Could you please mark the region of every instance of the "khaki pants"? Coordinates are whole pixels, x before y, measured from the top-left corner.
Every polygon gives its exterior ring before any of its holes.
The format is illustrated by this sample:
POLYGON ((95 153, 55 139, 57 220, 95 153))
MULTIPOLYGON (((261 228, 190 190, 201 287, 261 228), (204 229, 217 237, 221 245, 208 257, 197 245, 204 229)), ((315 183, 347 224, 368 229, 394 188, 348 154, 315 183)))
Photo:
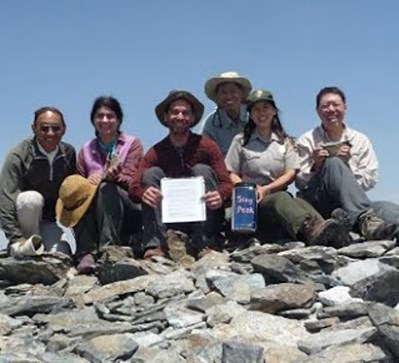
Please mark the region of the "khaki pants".
POLYGON ((42 238, 42 242, 46 251, 54 252, 56 251, 68 254, 71 254, 71 248, 67 240, 64 227, 59 226, 56 222, 42 220, 42 211, 44 204, 44 199, 42 195, 35 191, 26 191, 19 194, 16 200, 16 204, 17 218, 24 238, 28 239, 30 237, 34 234, 40 235, 42 238))

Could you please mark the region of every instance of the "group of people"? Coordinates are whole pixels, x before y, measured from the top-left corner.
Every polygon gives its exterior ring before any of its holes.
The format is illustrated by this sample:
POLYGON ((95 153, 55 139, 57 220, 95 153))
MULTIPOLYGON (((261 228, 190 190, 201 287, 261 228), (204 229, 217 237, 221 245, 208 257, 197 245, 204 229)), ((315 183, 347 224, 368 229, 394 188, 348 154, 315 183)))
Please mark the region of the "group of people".
POLYGON ((295 139, 284 130, 274 96, 267 90, 252 90, 251 82, 235 72, 226 72, 207 80, 204 93, 217 105, 216 110, 203 120, 200 135, 190 130, 202 120, 205 106, 191 93, 184 90, 173 90, 154 109, 159 122, 168 129, 168 135, 144 153, 140 139, 122 132, 123 111, 118 100, 111 96, 100 96, 94 102, 90 116, 96 137, 83 145, 76 157, 74 147, 62 141, 66 126, 62 112, 54 107, 44 107, 36 111, 32 125, 34 137, 23 141, 11 150, 4 163, 0 180, 0 215, 1 227, 9 241, 9 253, 17 258, 38 254, 48 250, 71 254, 65 235, 65 228, 72 228, 76 242, 75 257, 79 273, 90 273, 95 270, 97 253, 102 246, 113 244, 129 245, 132 235, 143 232, 144 260, 156 256, 168 256, 167 230, 179 229, 192 236, 186 247, 187 253, 198 259, 211 250, 220 248, 220 239, 235 183, 248 182, 256 186, 258 227, 257 234, 261 240, 273 242, 283 238, 313 244, 341 246, 351 242, 350 231, 356 232, 366 239, 378 240, 395 238, 396 221, 383 220, 377 216, 366 193, 377 183, 378 163, 371 143, 365 135, 350 128, 345 122, 346 100, 344 93, 337 86, 321 89, 316 99, 316 109, 321 121, 321 125, 295 139), (161 179, 202 176, 205 186, 206 221, 200 222, 164 224, 161 217, 161 179), (295 182, 298 189, 296 197, 288 192, 288 186, 295 182))

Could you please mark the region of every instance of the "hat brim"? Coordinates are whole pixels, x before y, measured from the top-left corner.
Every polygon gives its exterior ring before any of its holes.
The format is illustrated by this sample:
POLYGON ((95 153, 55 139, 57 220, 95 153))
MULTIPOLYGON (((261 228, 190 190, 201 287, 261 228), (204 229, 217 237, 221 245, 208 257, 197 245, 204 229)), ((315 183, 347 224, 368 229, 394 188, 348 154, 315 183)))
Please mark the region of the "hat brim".
POLYGON ((92 185, 92 187, 86 200, 78 207, 72 210, 66 209, 61 199, 58 197, 56 204, 56 215, 58 220, 63 226, 68 227, 73 227, 77 225, 80 220, 85 214, 89 208, 96 193, 99 186, 92 185))
POLYGON ((190 127, 190 128, 196 126, 202 118, 204 111, 204 105, 194 96, 190 93, 186 91, 177 91, 171 93, 161 102, 156 106, 155 111, 157 117, 160 122, 166 127, 168 126, 164 119, 165 113, 169 107, 171 103, 177 100, 182 99, 186 100, 192 107, 194 115, 194 120, 190 127))
POLYGON ((206 82, 205 87, 205 92, 208 98, 217 103, 217 96, 216 91, 219 85, 223 83, 234 83, 238 85, 242 88, 242 92, 243 100, 247 98, 252 88, 252 86, 249 80, 243 77, 233 77, 229 78, 225 77, 213 77, 206 82))

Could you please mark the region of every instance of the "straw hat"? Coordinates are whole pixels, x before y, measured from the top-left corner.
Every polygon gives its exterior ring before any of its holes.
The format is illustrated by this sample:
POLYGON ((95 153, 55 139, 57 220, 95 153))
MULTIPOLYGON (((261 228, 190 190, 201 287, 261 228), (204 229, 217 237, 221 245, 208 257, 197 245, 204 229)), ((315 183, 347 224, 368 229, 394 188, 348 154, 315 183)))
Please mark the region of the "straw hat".
POLYGON ((236 72, 224 72, 215 77, 208 80, 205 84, 205 92, 208 98, 212 100, 217 104, 217 99, 216 92, 219 85, 223 83, 230 82, 234 83, 238 85, 242 88, 243 94, 243 100, 245 100, 252 88, 252 86, 249 80, 241 76, 236 72))
POLYGON ((79 175, 71 175, 66 178, 61 185, 59 192, 59 197, 56 204, 56 214, 58 219, 61 224, 67 227, 74 227, 84 215, 88 209, 96 193, 98 187, 92 184, 85 178, 79 175))
POLYGON ((167 111, 171 103, 179 99, 183 99, 187 101, 192 107, 194 115, 194 123, 189 127, 193 127, 201 120, 204 110, 204 106, 194 95, 187 91, 181 90, 172 90, 165 99, 156 106, 155 112, 159 120, 164 126, 169 127, 165 122, 164 117, 165 112, 167 111))

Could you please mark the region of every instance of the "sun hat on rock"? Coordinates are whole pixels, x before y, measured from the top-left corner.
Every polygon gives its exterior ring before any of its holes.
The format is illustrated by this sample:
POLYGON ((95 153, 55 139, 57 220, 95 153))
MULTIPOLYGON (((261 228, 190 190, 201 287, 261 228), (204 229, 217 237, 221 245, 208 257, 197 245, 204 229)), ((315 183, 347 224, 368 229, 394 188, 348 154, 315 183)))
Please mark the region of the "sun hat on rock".
POLYGON ((250 81, 246 78, 241 76, 236 72, 229 71, 231 72, 225 72, 220 74, 215 77, 209 79, 205 84, 205 92, 208 98, 212 100, 217 104, 217 89, 220 84, 230 82, 234 83, 238 85, 242 88, 243 96, 244 101, 250 92, 252 88, 250 81))
POLYGON ((96 193, 98 186, 91 184, 89 180, 79 175, 71 175, 66 178, 61 185, 59 192, 59 197, 56 204, 56 214, 58 219, 61 224, 67 227, 74 227, 84 215, 88 209, 96 193))
POLYGON ((194 122, 190 127, 194 126, 201 120, 204 110, 204 106, 194 95, 187 91, 183 90, 172 90, 165 99, 158 104, 155 108, 155 112, 158 119, 164 126, 168 127, 164 119, 164 115, 167 111, 171 103, 177 100, 182 99, 186 100, 191 105, 194 116, 194 122))

